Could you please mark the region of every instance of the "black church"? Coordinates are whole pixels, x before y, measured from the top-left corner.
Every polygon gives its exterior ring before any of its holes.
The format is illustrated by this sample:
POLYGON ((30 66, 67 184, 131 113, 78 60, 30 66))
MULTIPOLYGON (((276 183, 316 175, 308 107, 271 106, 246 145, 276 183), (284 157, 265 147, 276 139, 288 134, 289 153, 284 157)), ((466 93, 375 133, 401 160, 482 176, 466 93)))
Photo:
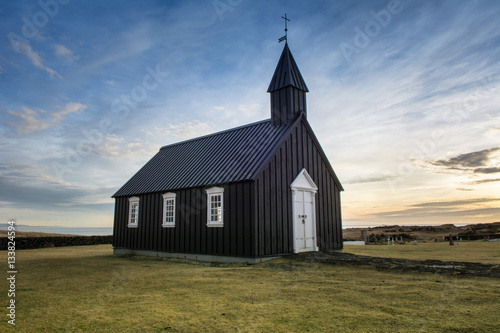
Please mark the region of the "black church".
POLYGON ((340 195, 343 188, 307 120, 306 94, 308 89, 286 42, 268 89, 271 97, 271 118, 258 122, 162 147, 135 175, 114 194, 115 208, 113 239, 114 253, 183 258, 207 261, 231 261, 254 262, 281 255, 309 251, 342 250, 342 231, 340 195))

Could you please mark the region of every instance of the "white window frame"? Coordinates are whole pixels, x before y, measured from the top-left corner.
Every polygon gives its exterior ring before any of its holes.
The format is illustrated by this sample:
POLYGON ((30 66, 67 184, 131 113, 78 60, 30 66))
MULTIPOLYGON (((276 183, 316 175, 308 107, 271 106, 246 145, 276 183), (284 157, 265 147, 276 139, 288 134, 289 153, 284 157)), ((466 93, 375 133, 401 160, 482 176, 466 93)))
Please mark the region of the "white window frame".
POLYGON ((139 217, 140 212, 139 205, 140 198, 138 197, 130 197, 129 200, 129 206, 128 223, 128 227, 131 228, 136 228, 138 227, 139 217), (136 205, 135 219, 133 221, 132 216, 132 210, 134 205, 136 205))
POLYGON ((217 187, 213 187, 206 190, 207 196, 207 227, 223 227, 224 221, 223 222, 224 212, 224 197, 223 193, 225 188, 217 187), (219 217, 219 221, 211 221, 212 214, 211 213, 212 199, 220 195, 220 210, 217 216, 219 217))
POLYGON ((163 196, 162 215, 162 227, 166 228, 171 227, 175 227, 176 209, 176 193, 165 193, 161 196, 163 196), (173 202, 173 217, 172 215, 173 221, 171 222, 166 222, 166 213, 167 215, 166 205, 167 201, 169 201, 172 200, 173 202))

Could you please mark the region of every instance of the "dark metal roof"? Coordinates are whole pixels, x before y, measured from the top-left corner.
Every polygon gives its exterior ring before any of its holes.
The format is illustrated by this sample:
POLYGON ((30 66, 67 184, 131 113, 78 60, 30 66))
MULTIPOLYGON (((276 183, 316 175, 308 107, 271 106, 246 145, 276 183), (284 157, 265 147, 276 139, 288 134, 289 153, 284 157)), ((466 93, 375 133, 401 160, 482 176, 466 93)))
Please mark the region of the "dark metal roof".
POLYGON ((113 197, 127 196, 186 188, 220 184, 238 181, 250 180, 251 178, 289 129, 296 122, 283 126, 272 126, 270 120, 267 120, 182 142, 162 147, 156 155, 144 166, 124 185, 115 193, 113 197))
POLYGON ((272 92, 284 88, 288 86, 292 86, 303 91, 307 92, 309 91, 294 59, 290 51, 287 43, 286 42, 279 61, 268 89, 267 92, 272 92))

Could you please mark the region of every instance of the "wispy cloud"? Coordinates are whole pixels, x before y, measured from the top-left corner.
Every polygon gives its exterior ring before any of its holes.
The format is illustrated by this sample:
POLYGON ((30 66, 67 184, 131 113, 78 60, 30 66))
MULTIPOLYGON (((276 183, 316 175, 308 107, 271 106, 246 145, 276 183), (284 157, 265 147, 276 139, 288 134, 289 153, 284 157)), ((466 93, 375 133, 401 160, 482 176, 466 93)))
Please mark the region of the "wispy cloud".
POLYGON ((500 178, 496 178, 494 179, 487 179, 477 180, 472 182, 466 183, 472 185, 487 183, 494 182, 500 182, 500 178))
POLYGON ((440 160, 433 162, 434 165, 443 166, 453 168, 471 168, 480 166, 484 166, 488 164, 490 154, 500 150, 500 148, 493 148, 469 153, 462 154, 455 157, 450 158, 446 160, 440 160))
POLYGON ((153 136, 168 137, 173 137, 181 139, 188 139, 208 134, 213 132, 214 128, 213 124, 197 121, 191 122, 186 122, 175 124, 169 124, 163 127, 157 127, 157 126, 141 130, 147 135, 153 136))
POLYGON ((57 111, 50 112, 40 109, 34 109, 22 106, 20 111, 15 112, 11 110, 6 111, 17 120, 14 122, 6 122, 5 124, 21 134, 26 134, 46 129, 58 125, 69 114, 74 113, 78 113, 86 109, 86 106, 80 103, 69 102, 64 107, 57 111))
POLYGON ((114 134, 107 134, 102 142, 95 147, 95 154, 108 160, 126 160, 132 163, 146 159, 150 157, 157 152, 159 147, 156 147, 149 142, 138 138, 127 140, 114 134))
POLYGON ((467 218, 483 218, 488 219, 491 221, 495 221, 500 213, 500 208, 492 207, 487 208, 467 209, 450 210, 442 209, 438 210, 419 209, 410 209, 394 211, 390 211, 372 214, 372 216, 381 219, 404 219, 408 222, 414 219, 418 219, 423 222, 429 224, 429 220, 434 222, 448 218, 454 218, 454 223, 461 223, 467 218))
POLYGON ((483 174, 500 173, 500 167, 496 166, 490 166, 491 163, 497 163, 500 159, 500 148, 492 148, 463 154, 447 159, 438 160, 429 162, 434 166, 443 167, 448 170, 470 172, 483 174))
POLYGON ((219 117, 224 117, 230 119, 239 119, 244 118, 251 119, 256 117, 260 112, 263 106, 259 104, 239 104, 231 108, 223 106, 215 106, 211 107, 209 111, 211 115, 216 115, 219 117))
POLYGON ((392 177, 389 176, 360 176, 362 177, 357 177, 349 179, 343 183, 347 184, 353 184, 368 183, 377 182, 386 181, 392 177))
POLYGON ((373 218, 384 219, 398 219, 402 218, 411 219, 433 218, 434 219, 454 217, 458 218, 475 217, 489 217, 493 218, 500 213, 500 207, 491 207, 489 204, 500 201, 500 198, 477 198, 475 199, 448 201, 424 202, 407 206, 406 208, 379 212, 369 214, 367 215, 373 218))
POLYGON ((12 41, 14 49, 28 57, 34 66, 45 71, 49 74, 51 78, 56 77, 62 80, 62 76, 57 72, 51 68, 44 65, 42 59, 39 54, 32 49, 31 45, 15 40, 12 41))
POLYGON ((74 55, 72 51, 68 49, 64 46, 59 44, 55 44, 54 46, 54 50, 55 54, 58 58, 66 61, 71 62, 78 59, 78 57, 74 55))
POLYGON ((500 198, 478 198, 474 199, 461 200, 447 201, 438 201, 426 202, 410 205, 412 207, 462 207, 465 205, 475 204, 482 203, 495 202, 500 201, 500 198))
POLYGON ((103 40, 97 39, 92 43, 94 47, 98 47, 101 51, 99 56, 94 56, 92 60, 80 68, 80 72, 92 71, 96 69, 102 70, 107 65, 118 63, 122 61, 125 62, 129 59, 145 53, 154 45, 154 36, 156 36, 155 28, 151 26, 151 22, 147 21, 140 21, 132 27, 126 26, 122 26, 120 30, 115 30, 113 38, 108 38, 103 40))
MULTIPOLYGON (((3 189, 0 192, 0 204, 19 205, 24 208, 43 210, 53 210, 55 206, 59 209, 66 208, 82 208, 82 205, 91 206, 97 208, 103 204, 96 194, 105 193, 110 193, 113 189, 100 187, 81 186, 58 182, 56 179, 43 175, 40 171, 44 167, 36 166, 29 166, 22 164, 11 165, 7 164, 0 164, 0 187, 3 189)), ((109 200, 105 205, 110 206, 109 200)))
POLYGON ((499 173, 500 171, 500 167, 489 167, 487 168, 476 168, 474 171, 474 173, 480 173, 484 174, 499 173))

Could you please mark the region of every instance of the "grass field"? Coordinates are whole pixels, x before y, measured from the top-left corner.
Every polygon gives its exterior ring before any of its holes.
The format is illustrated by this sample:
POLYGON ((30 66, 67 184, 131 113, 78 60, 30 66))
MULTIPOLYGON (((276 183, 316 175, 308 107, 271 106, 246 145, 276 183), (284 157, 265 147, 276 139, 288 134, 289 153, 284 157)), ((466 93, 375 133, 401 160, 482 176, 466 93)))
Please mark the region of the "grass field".
MULTIPOLYGON (((173 259, 160 260, 153 258, 112 256, 111 245, 68 247, 17 251, 16 310, 16 332, 62 332, 85 331, 112 332, 238 332, 268 332, 490 332, 498 331, 500 324, 499 312, 500 280, 491 278, 477 278, 421 273, 379 271, 369 268, 309 263, 283 258, 256 265, 222 264, 218 265, 173 259)), ((3 315, 0 324, 0 331, 15 331, 7 322, 7 316, 3 315)), ((5 279, 1 279, 0 283, 5 307, 8 287, 5 279)), ((2 256, 6 264, 6 252, 2 250, 2 256)))
POLYGON ((345 245, 344 252, 360 255, 421 260, 429 259, 446 261, 473 262, 500 265, 500 242, 470 241, 466 242, 455 242, 455 245, 450 246, 448 242, 442 242, 418 243, 417 245, 409 244, 402 245, 398 244, 394 245, 366 245, 362 246, 352 245, 345 245))

